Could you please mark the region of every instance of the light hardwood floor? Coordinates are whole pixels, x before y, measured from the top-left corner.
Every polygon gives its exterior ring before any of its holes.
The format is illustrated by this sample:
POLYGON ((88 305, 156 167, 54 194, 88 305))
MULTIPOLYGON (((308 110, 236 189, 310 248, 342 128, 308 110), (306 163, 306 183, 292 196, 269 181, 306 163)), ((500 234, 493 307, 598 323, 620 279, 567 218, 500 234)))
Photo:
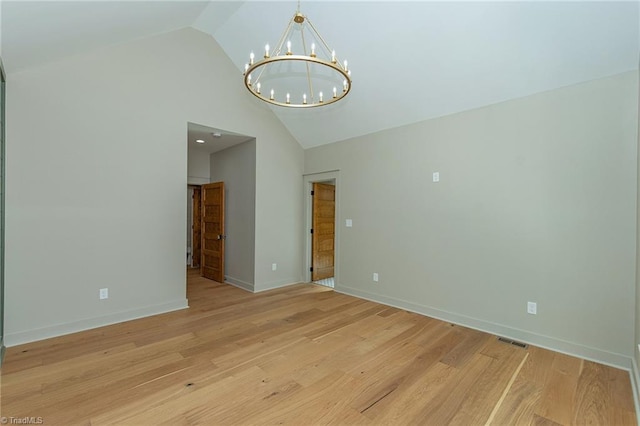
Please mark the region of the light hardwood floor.
POLYGON ((188 290, 190 309, 10 348, 2 372, 2 417, 41 417, 46 425, 125 424, 129 425, 190 424, 222 425, 249 424, 368 424, 465 425, 560 424, 637 425, 628 372, 534 347, 524 349, 496 341, 495 336, 344 295, 318 285, 298 285, 254 295, 234 287, 205 280, 190 272, 188 290))

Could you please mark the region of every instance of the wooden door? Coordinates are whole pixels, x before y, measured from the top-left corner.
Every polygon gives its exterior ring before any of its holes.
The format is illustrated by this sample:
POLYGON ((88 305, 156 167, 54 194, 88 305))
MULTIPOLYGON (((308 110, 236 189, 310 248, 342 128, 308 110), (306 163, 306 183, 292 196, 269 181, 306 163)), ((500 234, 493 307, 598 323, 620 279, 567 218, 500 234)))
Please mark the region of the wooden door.
POLYGON ((335 227, 335 185, 320 183, 313 183, 312 208, 313 212, 312 227, 312 281, 320 280, 334 276, 334 249, 335 227))
POLYGON ((193 214, 192 223, 192 267, 199 267, 201 258, 201 232, 202 216, 201 193, 201 187, 193 187, 192 210, 193 214))
POLYGON ((202 227, 201 231, 202 235, 201 275, 207 278, 220 282, 224 282, 224 248, 225 244, 224 223, 224 182, 205 184, 201 186, 202 208, 202 227))

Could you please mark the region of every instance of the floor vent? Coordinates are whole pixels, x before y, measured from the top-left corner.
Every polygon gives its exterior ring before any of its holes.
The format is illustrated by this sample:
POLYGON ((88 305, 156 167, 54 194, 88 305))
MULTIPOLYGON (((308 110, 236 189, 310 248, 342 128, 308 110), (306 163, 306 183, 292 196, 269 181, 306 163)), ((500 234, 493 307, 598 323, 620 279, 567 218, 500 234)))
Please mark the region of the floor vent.
POLYGON ((498 337, 498 340, 501 342, 520 347, 520 348, 527 349, 528 347, 528 345, 524 343, 513 340, 508 338, 502 337, 498 337))

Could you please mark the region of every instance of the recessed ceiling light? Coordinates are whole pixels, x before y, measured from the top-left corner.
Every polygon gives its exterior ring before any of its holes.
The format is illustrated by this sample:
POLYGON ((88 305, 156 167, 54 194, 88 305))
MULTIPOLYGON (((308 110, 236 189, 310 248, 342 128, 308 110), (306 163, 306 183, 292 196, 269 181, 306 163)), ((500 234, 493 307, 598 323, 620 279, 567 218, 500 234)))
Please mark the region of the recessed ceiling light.
POLYGON ((216 138, 220 138, 222 136, 221 133, 217 132, 213 133, 212 132, 212 136, 216 138))
POLYGON ((205 141, 201 139, 199 139, 194 142, 198 143, 202 144, 206 142, 205 141))

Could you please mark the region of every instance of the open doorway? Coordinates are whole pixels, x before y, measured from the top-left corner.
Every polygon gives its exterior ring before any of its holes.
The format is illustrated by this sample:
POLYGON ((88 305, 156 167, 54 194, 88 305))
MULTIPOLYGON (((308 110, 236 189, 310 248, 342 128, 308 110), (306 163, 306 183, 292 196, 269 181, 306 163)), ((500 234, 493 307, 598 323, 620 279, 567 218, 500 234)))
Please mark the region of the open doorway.
POLYGON ((334 273, 335 257, 335 184, 333 180, 323 182, 313 182, 311 194, 312 199, 311 258, 311 279, 314 283, 333 288, 335 287, 334 273))
MULTIPOLYGON (((254 137, 239 134, 212 127, 192 123, 188 123, 188 153, 187 182, 188 186, 187 211, 187 267, 193 272, 197 267, 202 274, 204 269, 210 272, 221 271, 213 279, 253 291, 254 282, 255 222, 256 141, 254 137), (207 261, 213 261, 223 257, 223 263, 216 268, 207 268, 207 261), (219 199, 223 202, 206 205, 208 200, 219 199), (200 236, 195 232, 200 224, 200 236)), ((212 273, 204 276, 213 277, 212 273)))
POLYGON ((188 221, 187 232, 187 265, 192 268, 199 268, 201 276, 219 282, 224 282, 225 250, 225 202, 224 181, 199 185, 189 185, 189 195, 187 208, 188 212, 187 217, 188 221))
POLYGON ((338 281, 338 226, 338 171, 305 176, 305 213, 307 230, 304 234, 308 236, 305 242, 306 253, 305 258, 305 282, 311 282, 329 287, 335 288, 338 281))
POLYGON ((202 210, 201 195, 202 193, 200 185, 188 185, 187 220, 187 265, 192 268, 200 268, 201 256, 201 241, 202 237, 201 232, 202 210))

